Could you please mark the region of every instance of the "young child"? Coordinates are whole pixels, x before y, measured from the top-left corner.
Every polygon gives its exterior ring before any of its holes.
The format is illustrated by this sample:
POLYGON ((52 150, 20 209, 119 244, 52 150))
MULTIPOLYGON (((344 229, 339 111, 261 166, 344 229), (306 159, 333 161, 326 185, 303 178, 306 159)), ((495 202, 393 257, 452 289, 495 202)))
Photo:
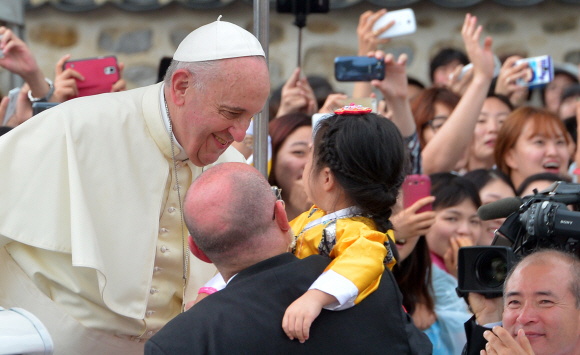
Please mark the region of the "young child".
POLYGON ((390 120, 372 113, 336 115, 321 120, 317 126, 310 158, 305 167, 303 177, 306 193, 315 206, 291 222, 291 227, 297 236, 294 254, 301 259, 313 254, 325 255, 333 259, 325 271, 312 285, 308 291, 289 306, 284 316, 282 327, 290 339, 297 338, 301 343, 308 339, 310 326, 322 309, 341 310, 354 306, 377 288, 385 265, 391 269, 395 262, 393 255, 394 241, 391 224, 389 218, 403 180, 406 157, 403 140, 398 130, 390 120))

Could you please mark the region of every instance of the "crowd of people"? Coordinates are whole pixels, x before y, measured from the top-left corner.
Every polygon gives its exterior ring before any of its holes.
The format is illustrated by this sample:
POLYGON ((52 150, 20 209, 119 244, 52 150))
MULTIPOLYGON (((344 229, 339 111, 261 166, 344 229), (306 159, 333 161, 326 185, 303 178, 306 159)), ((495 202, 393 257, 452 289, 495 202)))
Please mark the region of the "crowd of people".
POLYGON ((56 65, 54 81, 45 78, 28 46, 8 29, 0 26, 0 66, 22 77, 25 83, 14 96, 1 98, 0 117, 3 121, 0 149, 5 157, 0 164, 0 217, 0 290, 18 282, 9 292, 0 293, 0 306, 30 308, 54 336, 58 354, 143 353, 155 354, 206 353, 351 353, 476 354, 579 354, 580 345, 579 261, 572 255, 550 251, 526 257, 508 276, 503 303, 473 293, 464 299, 457 296, 458 250, 467 246, 489 246, 504 219, 480 221, 478 207, 508 197, 531 195, 557 181, 577 181, 579 153, 577 147, 580 87, 577 67, 557 66, 553 80, 541 89, 542 107, 530 104, 530 89, 520 84, 530 70, 518 55, 506 56, 497 72, 492 37, 484 38, 476 17, 467 13, 461 32, 464 49, 443 48, 430 62, 430 86, 407 75, 405 53, 397 58, 378 49, 390 40, 379 37, 392 23, 376 31, 372 26, 387 10, 363 12, 358 24, 359 54, 385 61, 385 79, 354 83, 353 93, 337 93, 323 77, 306 77, 298 67, 283 86, 270 92, 268 71, 262 46, 248 31, 220 20, 193 31, 179 46, 161 84, 127 91, 122 77, 110 87, 110 93, 78 99, 77 82, 84 80, 82 73, 62 66, 71 57, 63 56, 56 65), (262 109, 269 94, 271 162, 266 180, 245 162, 252 155, 250 120, 262 109), (431 193, 406 207, 400 194, 406 174, 430 176, 431 193), (376 113, 338 115, 335 110, 350 104, 347 98, 379 100, 376 113), (31 102, 64 103, 33 118, 31 102), (567 329, 553 325, 558 312, 566 312, 567 329), (502 321, 504 325, 485 332, 484 324, 502 321), (314 127, 311 115, 326 114, 314 127), (538 286, 551 280, 553 288, 538 286), (460 75, 469 62, 473 68, 460 75))

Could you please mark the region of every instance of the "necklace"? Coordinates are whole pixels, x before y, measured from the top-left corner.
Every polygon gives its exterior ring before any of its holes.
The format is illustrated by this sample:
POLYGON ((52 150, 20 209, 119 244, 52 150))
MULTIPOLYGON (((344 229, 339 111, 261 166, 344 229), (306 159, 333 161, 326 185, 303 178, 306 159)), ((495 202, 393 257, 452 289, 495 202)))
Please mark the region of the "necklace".
POLYGON ((184 221, 182 203, 180 193, 180 188, 178 178, 177 169, 177 165, 175 157, 174 148, 174 138, 172 127, 172 122, 168 108, 166 99, 165 102, 165 108, 169 121, 169 132, 171 147, 173 167, 175 175, 175 182, 177 187, 177 191, 179 204, 181 224, 182 245, 183 257, 183 285, 182 312, 186 311, 185 310, 185 294, 187 283, 187 275, 189 258, 189 254, 187 249, 187 245, 185 242, 185 238, 183 230, 184 228, 184 221))

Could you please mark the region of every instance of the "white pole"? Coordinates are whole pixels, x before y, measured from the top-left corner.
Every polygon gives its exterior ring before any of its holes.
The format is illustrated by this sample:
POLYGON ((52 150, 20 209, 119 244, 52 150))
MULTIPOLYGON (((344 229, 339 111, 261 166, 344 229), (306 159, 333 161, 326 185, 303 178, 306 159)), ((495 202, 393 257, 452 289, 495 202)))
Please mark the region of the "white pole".
MULTIPOLYGON (((254 117, 254 139, 253 162, 255 168, 267 178, 268 160, 268 134, 269 112, 269 100, 267 100, 262 112, 254 117)), ((253 0, 254 34, 260 42, 265 52, 267 64, 269 56, 269 10, 270 0, 253 0)))

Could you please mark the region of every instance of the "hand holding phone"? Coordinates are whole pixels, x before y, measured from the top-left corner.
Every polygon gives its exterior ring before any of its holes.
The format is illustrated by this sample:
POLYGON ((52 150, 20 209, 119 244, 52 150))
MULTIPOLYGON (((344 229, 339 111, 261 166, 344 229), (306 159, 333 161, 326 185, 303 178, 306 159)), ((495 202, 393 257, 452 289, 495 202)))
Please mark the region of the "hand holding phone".
POLYGON ((376 21, 373 27, 373 31, 378 31, 390 23, 394 21, 393 26, 378 35, 378 38, 390 38, 414 33, 416 30, 416 22, 414 13, 412 9, 408 8, 400 10, 388 12, 376 21))
POLYGON ((385 66, 383 58, 379 60, 373 57, 357 56, 348 56, 344 57, 335 57, 335 77, 337 81, 362 81, 383 80, 385 73, 385 66))
POLYGON ((110 92, 114 83, 119 80, 119 69, 116 57, 112 56, 100 57, 76 60, 66 61, 63 66, 63 70, 72 69, 81 74, 84 80, 75 77, 78 92, 76 96, 87 96, 110 92))
MULTIPOLYGON (((500 60, 499 59, 495 54, 494 56, 494 72, 493 77, 497 77, 499 75, 501 68, 502 65, 500 60)), ((457 76, 457 80, 461 80, 464 75, 471 69, 473 68, 473 64, 469 63, 463 67, 458 77, 457 76)), ((451 76, 449 80, 452 80, 451 76)))
POLYGON ((416 212, 426 205, 430 205, 434 200, 433 195, 420 199, 409 207, 402 210, 392 216, 391 219, 394 227, 396 244, 399 246, 405 245, 409 238, 415 238, 427 234, 430 228, 435 221, 435 217, 436 213, 432 211, 427 211, 420 213, 416 212))
POLYGON ((550 55, 543 55, 543 56, 521 59, 515 62, 515 66, 524 62, 528 63, 528 68, 526 77, 517 79, 516 84, 532 88, 546 84, 552 81, 554 76, 554 71, 552 59, 550 55))

